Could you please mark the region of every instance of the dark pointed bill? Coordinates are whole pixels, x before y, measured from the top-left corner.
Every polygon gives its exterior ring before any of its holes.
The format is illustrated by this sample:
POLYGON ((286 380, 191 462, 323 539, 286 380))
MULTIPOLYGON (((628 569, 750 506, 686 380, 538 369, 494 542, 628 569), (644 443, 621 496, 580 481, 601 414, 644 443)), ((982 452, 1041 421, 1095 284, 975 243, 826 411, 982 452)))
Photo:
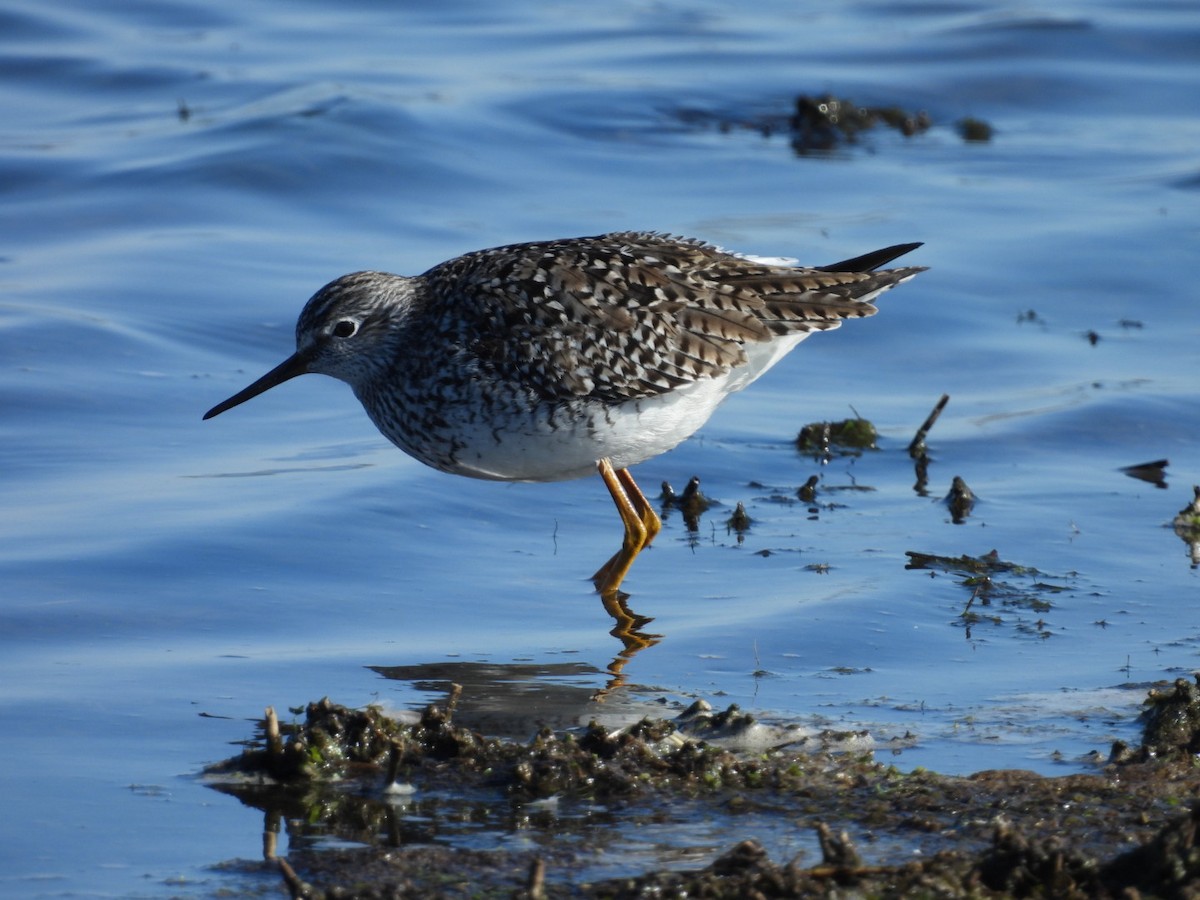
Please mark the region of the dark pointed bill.
POLYGON ((270 389, 307 372, 309 363, 308 355, 297 352, 266 374, 239 392, 215 406, 203 415, 203 419, 207 420, 247 401, 270 389))

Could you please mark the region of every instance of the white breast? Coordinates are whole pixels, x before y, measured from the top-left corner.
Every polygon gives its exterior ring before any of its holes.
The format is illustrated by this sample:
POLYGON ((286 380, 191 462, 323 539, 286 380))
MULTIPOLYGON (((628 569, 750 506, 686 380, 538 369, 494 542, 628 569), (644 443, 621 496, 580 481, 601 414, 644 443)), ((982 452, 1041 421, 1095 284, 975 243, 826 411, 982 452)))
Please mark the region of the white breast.
POLYGON ((455 453, 452 467, 440 463, 437 467, 459 474, 484 479, 512 481, 557 481, 592 476, 599 458, 609 458, 617 469, 632 466, 672 449, 704 425, 725 397, 751 384, 808 335, 802 333, 747 347, 749 362, 722 377, 697 381, 660 395, 615 406, 594 403, 560 407, 548 415, 544 409, 523 420, 511 420, 505 428, 496 428, 494 423, 459 427, 460 449, 455 453))

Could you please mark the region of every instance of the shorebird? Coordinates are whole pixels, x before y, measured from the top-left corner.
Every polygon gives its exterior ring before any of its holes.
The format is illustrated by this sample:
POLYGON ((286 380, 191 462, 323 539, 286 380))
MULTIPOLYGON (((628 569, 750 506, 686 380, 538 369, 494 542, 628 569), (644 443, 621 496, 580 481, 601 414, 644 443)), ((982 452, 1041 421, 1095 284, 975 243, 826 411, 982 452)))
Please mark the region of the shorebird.
POLYGON ((614 595, 638 554, 659 532, 662 522, 627 468, 670 450, 700 428, 726 396, 752 383, 812 332, 836 329, 844 319, 873 315, 875 297, 924 270, 918 266, 878 270, 921 244, 896 245, 827 266, 804 268, 731 254, 702 241, 649 232, 620 232, 588 237, 510 245, 467 253, 413 278, 371 270, 344 275, 319 290, 305 305, 296 325, 296 351, 276 368, 204 414, 209 419, 303 373, 323 373, 348 383, 378 429, 399 448, 440 471, 484 479, 537 482, 577 479, 598 470, 625 527, 621 549, 594 574, 593 581, 601 595, 614 595))

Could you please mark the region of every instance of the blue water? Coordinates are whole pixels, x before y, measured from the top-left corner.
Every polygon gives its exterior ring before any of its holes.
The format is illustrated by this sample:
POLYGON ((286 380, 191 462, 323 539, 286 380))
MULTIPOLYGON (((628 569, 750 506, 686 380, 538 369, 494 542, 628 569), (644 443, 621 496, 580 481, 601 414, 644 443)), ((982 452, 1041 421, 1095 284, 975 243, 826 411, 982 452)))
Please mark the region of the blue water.
MULTIPOLYGON (((13 2, 0 11, 0 195, 3 212, 0 311, 0 709, 5 737, 0 894, 17 897, 208 895, 225 883, 213 865, 258 853, 262 819, 190 777, 251 733, 250 718, 328 694, 340 703, 413 705, 428 693, 365 667, 487 663, 502 697, 509 666, 570 661, 588 672, 572 718, 586 722, 622 648, 586 578, 617 546, 617 520, 598 479, 548 486, 475 483, 429 471, 384 443, 342 384, 303 378, 208 423, 199 415, 286 356, 303 300, 336 274, 368 267, 415 274, 450 256, 500 243, 640 227, 695 235, 735 250, 826 263, 894 242, 926 241, 911 260, 932 270, 888 295, 879 316, 812 339, 673 453, 638 467, 645 488, 698 476, 716 505, 690 539, 676 515, 624 585, 660 642, 626 660, 606 708, 658 697, 736 702, 769 718, 916 737, 917 746, 887 761, 959 772, 1002 766, 1076 772, 1116 737, 1133 740, 1145 683, 1198 667, 1200 575, 1168 523, 1200 482, 1200 311, 1194 277, 1200 257, 1200 16, 1190 2, 1102 2, 1013 7, 980 3, 782 3, 447 4, 409 9, 314 1, 293 4, 13 2), (788 116, 794 96, 828 91, 862 103, 928 110, 935 127, 910 139, 882 129, 832 154, 796 156, 786 140, 738 124, 788 116), (1013 581, 1051 607, 997 606, 968 632, 959 616, 972 593, 951 574, 905 570, 905 551, 978 555, 992 551, 1042 574, 1013 581), (802 423, 848 417, 852 407, 881 428, 881 451, 819 467, 790 445, 802 423), (916 495, 906 444, 941 392, 953 398, 932 433, 929 496, 916 495), (809 475, 875 490, 823 493, 817 516, 788 498, 809 475), (939 503, 958 474, 981 500, 961 527, 939 503), (1119 467, 1169 457, 1165 489, 1123 475, 1119 467), (968 115, 992 124, 992 142, 964 143, 953 124, 968 115), (723 523, 739 500, 756 522, 740 546, 723 523)), ((537 677, 519 710, 537 709, 537 677)))

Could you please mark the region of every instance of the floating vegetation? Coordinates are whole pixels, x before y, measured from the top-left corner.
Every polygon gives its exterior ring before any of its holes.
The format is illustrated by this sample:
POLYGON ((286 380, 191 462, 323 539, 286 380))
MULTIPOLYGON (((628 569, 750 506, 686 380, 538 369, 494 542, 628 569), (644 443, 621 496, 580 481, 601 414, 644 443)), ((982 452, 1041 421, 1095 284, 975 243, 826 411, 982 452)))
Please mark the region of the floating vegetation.
MULTIPOLYGON (((673 114, 687 126, 698 128, 714 128, 722 133, 751 132, 768 139, 780 136, 786 137, 796 156, 825 154, 862 143, 864 135, 874 132, 892 131, 908 139, 934 128, 934 121, 927 111, 904 108, 900 105, 876 105, 860 104, 849 98, 824 93, 818 95, 800 94, 792 101, 792 112, 761 112, 759 108, 718 112, 691 108, 679 109, 673 114)), ((990 142, 994 133, 991 125, 982 119, 967 117, 954 122, 955 132, 967 143, 990 142)))
POLYGON ((700 478, 694 475, 687 484, 682 493, 677 494, 669 482, 662 481, 660 500, 664 514, 671 509, 678 510, 683 517, 686 529, 690 532, 699 531, 699 520, 703 513, 713 504, 700 490, 700 478))
POLYGON ((993 130, 991 125, 985 121, 972 117, 965 117, 955 123, 959 134, 965 142, 981 143, 990 142, 993 135, 993 130))
POLYGON ((835 422, 822 422, 806 424, 800 430, 794 442, 801 453, 827 459, 835 455, 861 455, 863 450, 876 449, 877 431, 871 421, 860 417, 856 417, 835 422))
POLYGON ((890 128, 908 137, 928 130, 933 122, 925 111, 909 112, 898 106, 861 106, 846 98, 839 98, 829 94, 814 97, 799 95, 795 101, 795 110, 789 121, 791 145, 797 154, 803 155, 813 151, 828 151, 840 145, 856 143, 862 133, 878 127, 890 128))
POLYGON ((1193 567, 1200 567, 1200 486, 1193 486, 1194 496, 1192 502, 1179 511, 1172 523, 1174 531, 1189 547, 1190 556, 1193 567))
POLYGON ((975 496, 964 480, 959 476, 954 476, 950 490, 944 501, 951 512, 953 524, 963 524, 970 515, 975 503, 975 496))
POLYGON ((803 502, 811 504, 816 500, 817 488, 820 480, 818 475, 813 475, 808 478, 804 484, 797 489, 797 498, 803 502))
POLYGON ((972 626, 979 624, 999 626, 1011 624, 1019 634, 1047 638, 1053 633, 1044 618, 1053 608, 1053 597, 1068 588, 1035 579, 1042 575, 1037 569, 1002 560, 994 550, 979 557, 963 556, 949 557, 912 551, 905 552, 909 559, 906 569, 939 571, 961 577, 960 585, 972 592, 958 618, 970 638, 972 626), (1029 620, 1028 613, 1037 614, 1036 620, 1029 620))
POLYGON ((745 508, 743 502, 738 501, 736 505, 734 512, 726 521, 727 533, 730 532, 736 533, 739 544, 744 540, 745 534, 749 531, 752 524, 752 520, 745 508))

